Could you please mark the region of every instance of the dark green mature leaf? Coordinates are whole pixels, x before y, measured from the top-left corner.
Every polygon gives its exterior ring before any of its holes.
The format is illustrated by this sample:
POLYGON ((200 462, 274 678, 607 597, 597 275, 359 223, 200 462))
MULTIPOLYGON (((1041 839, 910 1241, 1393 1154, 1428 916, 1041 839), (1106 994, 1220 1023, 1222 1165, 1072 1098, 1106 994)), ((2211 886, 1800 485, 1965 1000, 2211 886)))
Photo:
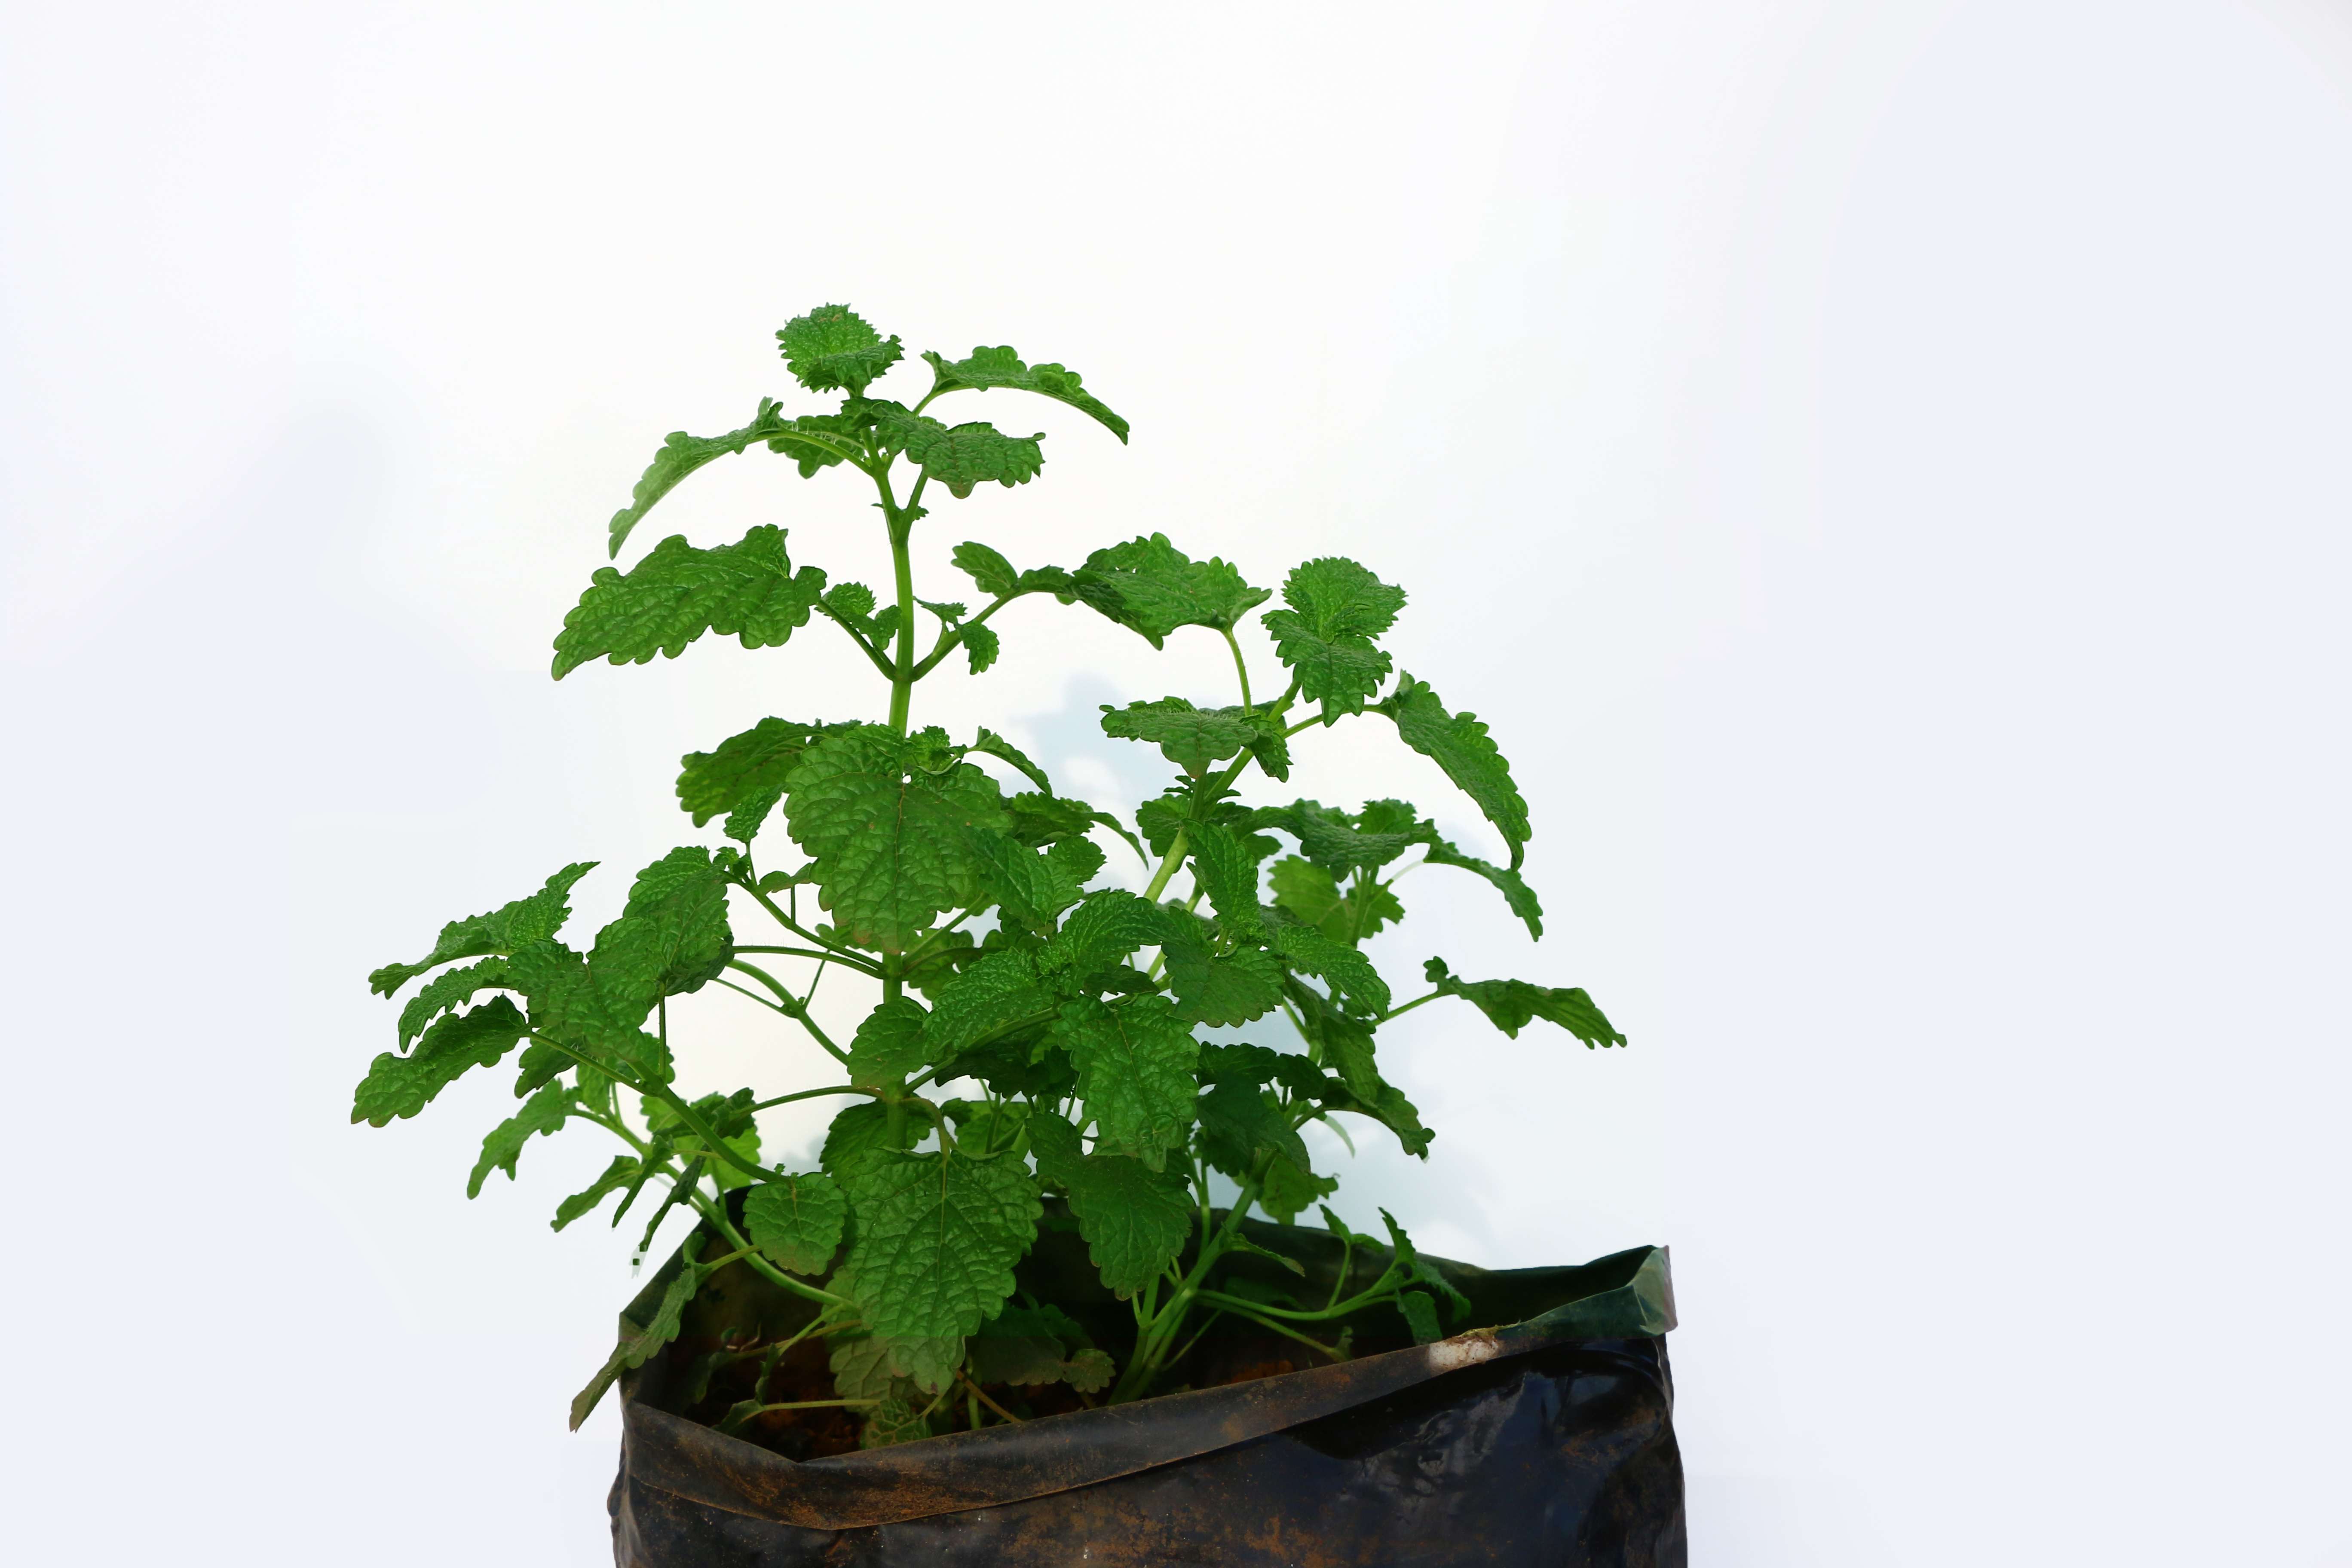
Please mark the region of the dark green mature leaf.
POLYGON ((711 752, 689 753, 683 758, 676 789, 680 807, 690 814, 698 828, 717 816, 733 813, 753 797, 772 790, 780 792, 808 746, 824 735, 850 728, 846 725, 803 724, 772 717, 722 742, 711 752))
POLYGON ((1294 986, 1291 993, 1309 1039, 1319 1046, 1324 1061, 1334 1069, 1346 1094, 1344 1099, 1324 1097, 1334 1109, 1353 1110, 1375 1119, 1390 1129, 1408 1153, 1425 1159, 1433 1133, 1422 1122, 1415 1105, 1377 1071, 1372 1026, 1344 1014, 1304 986, 1294 986))
POLYGON ((639 1083, 668 1081, 671 1071, 668 1055, 659 1040, 637 1026, 651 1005, 637 1006, 640 992, 624 990, 617 996, 598 984, 585 958, 551 939, 519 951, 510 957, 509 971, 514 985, 530 998, 531 1032, 614 1068, 639 1083))
POLYGON ((1441 994, 1470 999, 1501 1030, 1513 1038, 1529 1022, 1538 1017, 1560 1026, 1590 1047, 1626 1045, 1626 1041, 1580 987, 1549 988, 1517 980, 1465 981, 1453 975, 1443 959, 1432 958, 1425 966, 1427 977, 1441 994))
POLYGON ((1538 897, 1515 869, 1499 867, 1464 853, 1447 840, 1432 837, 1425 857, 1427 863, 1465 868, 1482 878, 1502 892, 1512 913, 1524 921, 1533 938, 1539 940, 1542 934, 1542 910, 1538 897))
POLYGON ((1236 568, 1218 558, 1196 563, 1174 548, 1164 534, 1155 533, 1093 552, 1072 580, 1079 597, 1108 617, 1139 633, 1159 648, 1171 631, 1189 625, 1229 632, 1249 610, 1271 596, 1271 592, 1246 584, 1236 568))
POLYGON ((528 1140, 534 1135, 551 1136, 565 1125, 573 1101, 572 1091, 562 1085, 549 1085, 534 1095, 515 1116, 508 1119, 485 1137, 481 1152, 468 1180, 467 1198, 477 1197, 492 1170, 503 1170, 512 1180, 516 1175, 518 1160, 528 1140))
POLYGON ((1279 962, 1262 947, 1244 946, 1220 956, 1207 942, 1190 937, 1170 940, 1162 949, 1168 962, 1168 978, 1181 1015, 1187 1022, 1222 1027, 1248 1023, 1274 1010, 1280 1003, 1282 970, 1279 962))
POLYGON ((847 1213, 846 1202, 838 1185, 828 1176, 812 1172, 759 1184, 744 1199, 743 1218, 751 1240, 764 1257, 787 1272, 814 1276, 824 1272, 840 1245, 847 1213))
POLYGON ((638 873, 621 918, 602 928, 589 963, 597 985, 621 1016, 641 1019, 660 996, 692 993, 722 971, 734 948, 727 913, 727 880, 706 847, 681 847, 638 873))
POLYGON ((1391 657, 1370 640, 1387 631, 1405 600, 1403 590, 1388 585, 1355 562, 1331 557, 1307 562, 1290 573, 1283 592, 1289 608, 1267 612, 1262 621, 1275 639, 1278 657, 1296 673, 1302 695, 1323 704, 1322 717, 1327 725, 1343 714, 1361 712, 1391 668, 1391 657))
POLYGON ((1010 488, 1030 481, 1042 470, 1041 432, 1026 437, 1008 436, 983 421, 948 426, 927 416, 911 416, 891 422, 887 432, 932 481, 944 485, 957 499, 968 498, 978 484, 993 481, 1010 488))
POLYGON ((1312 1170, 1305 1145, 1286 1113, 1273 1103, 1255 1084, 1235 1078, 1220 1082, 1198 1100, 1199 1148, 1213 1166, 1237 1181, 1245 1181, 1255 1172, 1259 1157, 1269 1153, 1290 1162, 1303 1171, 1312 1170))
POLYGON ((558 1233, 579 1218, 591 1212, 607 1196, 629 1187, 640 1178, 643 1167, 636 1158, 617 1155, 591 1186, 562 1200, 551 1223, 551 1228, 558 1233))
POLYGON ((837 1113, 830 1125, 820 1153, 820 1167, 838 1180, 848 1168, 875 1156, 890 1152, 887 1108, 877 1101, 866 1100, 855 1103, 837 1113))
POLYGON ((776 332, 781 352, 795 379, 810 392, 845 390, 861 397, 866 385, 887 371, 904 355, 900 341, 895 334, 885 341, 879 332, 846 306, 829 304, 793 320, 776 332))
POLYGON ((554 934, 568 917, 568 891, 596 862, 579 862, 566 867, 550 878, 538 892, 487 913, 447 923, 426 959, 414 964, 395 963, 379 968, 369 976, 371 990, 388 997, 412 979, 441 964, 461 958, 509 953, 554 934))
MULTIPOLYGON (((1338 1178, 1318 1175, 1283 1158, 1269 1162, 1257 1203, 1276 1223, 1292 1224, 1302 1211, 1336 1193, 1339 1185, 1338 1178)), ((1297 1270, 1302 1266, 1278 1254, 1269 1254, 1297 1270)))
POLYGON ((866 1087, 895 1089, 934 1059, 923 1035, 929 1015, 921 1004, 903 994, 880 1003, 858 1026, 849 1051, 848 1071, 853 1083, 866 1087))
POLYGON ((1419 1290, 1402 1291, 1397 1298, 1397 1304, 1417 1344, 1432 1343, 1444 1337, 1439 1323, 1435 1306, 1430 1296, 1419 1290))
POLYGON ((625 1322, 623 1334, 610 1358, 575 1398, 571 1408, 571 1429, 576 1431, 623 1371, 639 1366, 677 1336, 685 1307, 698 1290, 706 1274, 689 1261, 670 1282, 650 1321, 639 1329, 625 1322))
POLYGON ((696 437, 682 430, 670 433, 634 488, 631 504, 614 514, 609 525, 609 554, 616 558, 627 537, 647 511, 688 475, 721 457, 739 454, 756 442, 769 439, 787 427, 773 399, 761 398, 754 421, 741 428, 719 437, 696 437))
POLYGON ((1046 1110, 1032 1116, 1029 1129, 1042 1179, 1064 1189, 1104 1285, 1123 1300, 1130 1297, 1154 1280, 1179 1256, 1195 1217, 1188 1184, 1180 1170, 1154 1171, 1127 1154, 1084 1154, 1078 1131, 1059 1116, 1046 1110))
POLYGON ((950 363, 935 352, 926 352, 922 357, 931 364, 935 376, 935 390, 1013 388, 1050 397, 1085 412, 1126 442, 1129 432, 1129 423, 1084 389, 1080 374, 1052 363, 1026 366, 1011 346, 975 347, 968 359, 950 363))
POLYGON ((932 773, 924 738, 901 736, 883 725, 867 725, 824 737, 803 752, 784 810, 791 837, 810 855, 823 905, 851 941, 887 953, 904 952, 943 912, 977 902, 987 867, 974 843, 974 829, 1002 832, 1007 825, 998 785, 976 765, 957 763, 932 773))
POLYGON ((375 1058, 366 1077, 356 1089, 351 1121, 383 1128, 393 1119, 412 1117, 470 1067, 494 1065, 514 1047, 529 1028, 521 1013, 505 996, 498 996, 468 1012, 445 1016, 426 1029, 412 1055, 383 1053, 375 1058))
POLYGON ((1403 916, 1402 906, 1390 889, 1376 882, 1367 883, 1360 876, 1343 889, 1329 871, 1297 857, 1286 857, 1275 865, 1270 878, 1275 903, 1298 923, 1315 928, 1336 942, 1357 944, 1403 916))
POLYGON ((971 1334, 1013 1291, 1013 1268, 1035 1237, 1042 1205, 1034 1181, 1025 1165, 1011 1155, 979 1161, 961 1154, 876 1152, 848 1163, 839 1174, 856 1215, 856 1240, 835 1277, 837 1289, 856 1300, 875 1333, 892 1338, 956 1338, 971 1334))
POLYGON ((1333 940, 1316 928, 1279 923, 1269 930, 1273 947, 1295 968, 1326 980, 1335 991, 1370 1014, 1385 1014, 1391 1002, 1391 991, 1367 957, 1359 949, 1333 940))
POLYGON ((611 566, 598 569, 556 638, 552 672, 557 679, 600 656, 614 665, 649 662, 656 654, 675 658, 707 631, 737 636, 746 649, 782 645, 807 620, 825 588, 825 573, 812 566, 793 571, 782 528, 760 524, 735 544, 698 550, 681 535, 668 536, 626 574, 611 566))
POLYGON ((1084 995, 1064 1003, 1053 1033, 1077 1068, 1079 1095, 1096 1122, 1097 1138, 1114 1151, 1134 1153, 1154 1171, 1162 1168, 1168 1151, 1181 1145, 1187 1136, 1194 1095, 1198 1042, 1170 1003, 1157 994, 1138 996, 1114 1008, 1084 995))
POLYGON ((1264 858, 1276 847, 1274 841, 1260 835, 1238 833, 1223 823, 1194 823, 1189 831, 1193 870, 1225 931, 1236 937, 1255 940, 1263 937, 1265 927, 1259 896, 1259 868, 1264 858))
POLYGON ((446 971, 432 979, 403 1007, 398 1025, 399 1048, 404 1051, 435 1017, 473 998, 480 991, 499 988, 506 984, 505 960, 494 956, 463 968, 446 971))
POLYGON ((1134 849, 1139 858, 1146 858, 1136 836, 1115 817, 1083 802, 1027 792, 1013 796, 1006 803, 1013 837, 1033 847, 1087 837, 1092 826, 1106 826, 1134 849))
POLYGON ((1435 761, 1456 785, 1468 794, 1510 845, 1510 868, 1516 871, 1523 861, 1524 847, 1531 836, 1526 803, 1517 790, 1507 763, 1487 734, 1487 726, 1468 712, 1449 714, 1431 689, 1405 674, 1391 695, 1375 709, 1393 720, 1407 745, 1435 761))
POLYGON ((1434 828, 1415 819, 1410 808, 1390 801, 1369 805, 1365 816, 1375 816, 1370 805, 1400 805, 1404 823, 1391 826, 1397 813, 1381 812, 1375 817, 1382 826, 1371 828, 1358 817, 1311 800, 1299 800, 1287 806, 1261 808, 1252 815, 1255 826, 1283 829, 1298 838, 1305 858, 1338 876, 1360 868, 1375 869, 1386 866, 1412 847, 1433 841, 1434 828))
POLYGON ((1003 952, 982 958, 938 992, 933 1011, 924 1026, 924 1040, 929 1061, 945 1062, 984 1038, 1020 1021, 1053 1012, 1055 999, 1039 980, 1035 959, 1028 952, 1003 952))
POLYGON ((1264 741, 1264 727, 1250 710, 1239 708, 1201 710, 1181 698, 1168 697, 1154 700, 1135 702, 1120 710, 1103 704, 1102 730, 1109 736, 1158 743, 1165 756, 1193 778, 1202 777, 1213 764, 1264 741))
POLYGON ((1101 868, 1101 852, 1082 840, 1055 846, 1050 852, 1033 851, 1003 834, 976 831, 971 842, 984 865, 983 886, 999 906, 1000 922, 1009 928, 1028 927, 1040 931, 1052 930, 1056 915, 1081 898, 1083 881, 1101 868))
POLYGON ((1071 912, 1047 943, 1037 963, 1038 973, 1053 984, 1075 986, 1144 947, 1159 944, 1169 927, 1169 916, 1158 906, 1119 889, 1094 893, 1071 912))
POLYGON ((992 756, 1010 764, 1036 784, 1048 797, 1052 797, 1053 786, 1045 771, 1016 746, 1003 737, 986 728, 981 727, 968 751, 992 756))

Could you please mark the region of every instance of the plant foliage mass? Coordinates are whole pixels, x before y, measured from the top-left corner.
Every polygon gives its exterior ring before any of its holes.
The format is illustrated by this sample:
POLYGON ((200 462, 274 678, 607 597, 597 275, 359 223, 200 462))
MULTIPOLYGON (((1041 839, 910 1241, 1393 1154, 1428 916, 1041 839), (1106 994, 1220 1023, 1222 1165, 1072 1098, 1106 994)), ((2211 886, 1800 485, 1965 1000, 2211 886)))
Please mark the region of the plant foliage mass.
MULTIPOLYGON (((804 710, 771 718, 682 759, 677 804, 716 842, 684 845, 635 873, 620 915, 592 933, 569 930, 571 892, 593 866, 572 864, 508 904, 446 924, 420 959, 375 970, 372 989, 400 1001, 395 1040, 356 1088, 352 1120, 378 1126, 415 1115, 467 1071, 509 1068, 518 1109, 485 1136, 467 1194, 516 1169, 536 1139, 592 1126, 622 1147, 602 1175, 556 1208, 557 1230, 611 1205, 611 1223, 688 1210, 702 1227, 648 1324, 635 1327, 573 1406, 575 1426, 617 1374, 659 1351, 710 1275, 735 1262, 816 1303, 840 1404, 861 1414, 869 1444, 929 1436, 951 1390, 997 1384, 1063 1382, 1090 1400, 1141 1398, 1208 1315, 1223 1314, 1318 1344, 1318 1326, 1386 1302, 1419 1339, 1436 1337, 1446 1291, 1391 1221, 1384 1271, 1345 1300, 1290 1307, 1211 1289, 1211 1268, 1246 1241, 1238 1222, 1254 1208, 1287 1222, 1333 1193, 1300 1133, 1309 1121, 1376 1127, 1424 1157, 1434 1133, 1382 1068, 1383 1029, 1428 1002, 1460 1000, 1510 1036, 1540 1022, 1593 1047, 1624 1041, 1583 990, 1462 976, 1431 957, 1420 994, 1402 999, 1366 946, 1405 917, 1399 880, 1418 865, 1466 870, 1540 937, 1541 906, 1522 876, 1528 806, 1487 725, 1400 668, 1384 643, 1408 597, 1359 562, 1330 555, 1299 563, 1273 591, 1155 532, 1098 548, 1075 566, 1020 566, 979 540, 954 548, 968 600, 918 597, 909 542, 932 502, 1038 478, 1045 437, 930 413, 955 394, 1023 394, 1079 411, 1125 442, 1129 426, 1070 370, 996 346, 914 361, 851 310, 825 305, 777 333, 792 378, 838 405, 794 416, 769 398, 740 430, 666 439, 609 529, 614 556, 670 489, 705 466, 764 446, 810 479, 839 469, 875 498, 894 574, 881 592, 795 560, 777 525, 708 548, 666 536, 630 566, 599 568, 556 637, 553 674, 677 657, 709 634, 771 648, 820 621, 851 642, 887 688, 870 721, 822 722, 804 710), (999 616, 1029 597, 1082 607, 1161 647, 1177 635, 1222 637, 1234 662, 1233 700, 1167 694, 1104 709, 1101 731, 1164 758, 1171 782, 1127 819, 1060 792, 1038 764, 994 732, 911 722, 917 686, 959 653, 975 674, 1000 658, 999 616), (1413 804, 1253 803, 1289 778, 1294 747, 1342 721, 1384 725, 1460 788, 1504 847, 1496 862, 1461 850, 1413 804), (842 1079, 761 1101, 750 1089, 689 1098, 676 1088, 667 1000, 717 985, 810 1038, 840 1066, 842 1079), (1124 1365, 1072 1333, 1055 1308, 1012 1300, 1050 1198, 1065 1203, 1104 1287, 1132 1306, 1137 1337, 1124 1365), (841 1097, 814 1169, 787 1170, 761 1152, 759 1114, 783 1100, 841 1097), (837 1040, 811 1015, 818 981, 867 986, 863 1021, 837 1040), (1255 618, 1282 670, 1255 686, 1238 632, 1255 618), (929 370, 931 384, 910 405, 877 395, 884 378, 929 370)), ((1380 1249, 1321 1209, 1349 1245, 1380 1249)))

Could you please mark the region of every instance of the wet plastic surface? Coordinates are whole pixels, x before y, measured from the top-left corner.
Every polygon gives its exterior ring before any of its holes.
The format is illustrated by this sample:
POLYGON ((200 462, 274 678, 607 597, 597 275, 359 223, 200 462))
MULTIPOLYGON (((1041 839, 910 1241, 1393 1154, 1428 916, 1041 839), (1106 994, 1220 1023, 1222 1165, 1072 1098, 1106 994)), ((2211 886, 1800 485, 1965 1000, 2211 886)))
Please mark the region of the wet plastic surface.
MULTIPOLYGON (((1682 1481, 1664 1334, 1675 1321, 1665 1252, 1644 1247, 1574 1268, 1499 1271, 1442 1266, 1474 1304, 1470 1321, 1506 1322, 1425 1345, 1381 1350, 1334 1364, 802 1463, 715 1430, 672 1409, 682 1352, 653 1361, 627 1389, 621 1471, 612 1494, 616 1563, 626 1568, 793 1568, 797 1565, 1163 1564, 1555 1564, 1595 1568, 1685 1568, 1682 1481)), ((1320 1235, 1281 1227, 1265 1239, 1315 1258, 1320 1235)), ((739 1321, 761 1305, 741 1289, 704 1310, 739 1321)), ((1035 1271, 1051 1276, 1061 1249, 1043 1238, 1035 1271)))

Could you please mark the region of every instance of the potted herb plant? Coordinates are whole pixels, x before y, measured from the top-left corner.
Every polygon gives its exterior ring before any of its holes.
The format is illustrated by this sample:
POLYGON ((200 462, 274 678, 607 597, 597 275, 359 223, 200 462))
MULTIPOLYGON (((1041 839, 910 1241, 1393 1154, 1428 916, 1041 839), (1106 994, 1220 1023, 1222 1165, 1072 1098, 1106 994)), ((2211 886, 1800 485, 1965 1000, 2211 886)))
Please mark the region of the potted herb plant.
POLYGON ((1365 940, 1404 918, 1397 876, 1424 863, 1481 879, 1539 937, 1541 905, 1520 874, 1528 811, 1487 726, 1401 670, 1381 646, 1407 595, 1351 559, 1307 560, 1274 593, 1156 534, 1107 545, 1075 566, 1016 566, 992 543, 956 546, 966 599, 919 596, 909 541, 933 503, 1038 475, 1042 439, 930 412, 961 393, 1028 393, 1078 409, 1124 442, 1129 426, 1071 372, 1002 347, 922 356, 930 382, 911 405, 877 395, 903 352, 846 307, 824 306, 777 333, 793 378, 838 406, 798 415, 766 398, 740 430, 667 438, 609 529, 615 558, 649 510, 696 469, 758 445, 877 499, 895 571, 881 593, 793 561, 775 525, 708 549, 668 536, 628 569, 600 568, 556 637, 553 673, 677 656, 709 632, 765 649, 823 620, 873 667, 871 721, 773 717, 682 760, 678 805, 725 841, 682 846, 635 873, 623 914, 583 942, 563 936, 578 862, 509 905, 446 925, 423 958, 377 969, 371 987, 402 1002, 396 1048, 373 1058, 352 1116, 378 1127, 417 1113, 459 1075, 514 1059, 517 1111, 486 1136, 468 1195, 541 1137, 585 1126, 620 1150, 552 1223, 643 1215, 646 1244, 676 1208, 699 1223, 626 1310, 614 1353, 572 1403, 575 1428, 617 1380, 627 1405, 614 1538, 622 1563, 1296 1562, 1328 1562, 1680 1563, 1682 1502, 1663 1337, 1674 1320, 1663 1249, 1643 1247, 1574 1268, 1488 1271, 1423 1256, 1384 1211, 1374 1232, 1342 1220, 1299 1132, 1309 1121, 1372 1130, 1423 1156, 1434 1134, 1380 1067, 1381 1026, 1423 1005, 1461 1005, 1509 1035, 1539 1023, 1594 1048, 1625 1042, 1584 990, 1460 975, 1438 957, 1406 995, 1365 954, 1365 940), (1232 648, 1236 700, 1219 706, 1163 695, 1103 710, 1108 739, 1158 749, 1172 780, 1127 820, 1060 791, 1032 758, 987 727, 918 723, 917 688, 949 658, 988 669, 1010 607, 1031 598, 1079 606, 1150 640, 1214 634, 1232 648), (1338 723, 1376 723, 1437 764, 1501 836, 1500 864, 1459 849, 1412 804, 1278 801, 1294 751, 1338 723), (840 1079, 775 1097, 676 1091, 667 999, 716 984, 806 1035, 840 1066, 840 1079), (789 1170, 762 1156, 760 1112, 816 1096, 843 1099, 813 1170, 789 1170), (835 1038, 809 1007, 823 978, 868 988, 863 1021, 835 1038), (1252 673, 1234 630, 1255 615, 1282 668, 1252 673), (1107 877, 1110 855, 1134 856, 1139 890, 1107 877))

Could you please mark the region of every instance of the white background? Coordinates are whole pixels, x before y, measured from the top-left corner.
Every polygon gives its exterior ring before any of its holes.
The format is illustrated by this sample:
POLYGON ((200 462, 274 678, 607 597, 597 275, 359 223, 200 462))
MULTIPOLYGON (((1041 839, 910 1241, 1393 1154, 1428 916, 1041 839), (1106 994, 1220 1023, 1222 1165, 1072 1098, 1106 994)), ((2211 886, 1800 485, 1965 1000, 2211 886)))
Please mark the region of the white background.
MULTIPOLYGON (((21 1563, 595 1563, 615 1422, 566 1435, 563 1405, 608 1345, 635 1227, 546 1233, 552 1203, 606 1156, 574 1132, 467 1205, 463 1180, 503 1073, 383 1132, 345 1124, 350 1088, 392 1032, 362 974, 581 857, 609 863, 577 900, 588 930, 616 907, 626 870, 696 834, 668 804, 674 760, 767 714, 836 717, 875 704, 875 682, 823 636, 547 680, 548 641, 661 434, 730 428, 788 383, 769 334, 793 313, 841 299, 919 349, 1002 342, 1076 365, 1136 426, 1128 448, 1067 409, 1001 393, 961 415, 1049 432, 1040 481, 937 506, 925 569, 966 536, 1036 564, 1152 528, 1271 583, 1305 555, 1341 550, 1411 587, 1401 662, 1492 722, 1531 800, 1549 933, 1532 946, 1475 881, 1430 872, 1386 960, 1591 986, 1634 1043, 1612 1054, 1427 1007, 1387 1055, 1441 1135, 1425 1171, 1366 1141, 1342 1207, 1390 1204, 1433 1251, 1513 1266, 1671 1242, 1685 1325, 1673 1342, 1700 1565, 2352 1563, 2346 1511, 2346 526, 2352 499, 2352 10, 2325 1, 1716 4, 1697 5, 12 6, 0 60, 0 481, 9 1161, 5 1529, 21 1563)), ((919 717, 1004 728, 1080 787, 1130 803, 1154 773, 1090 729, 1096 702, 1175 692, 1228 700, 1223 648, 1203 633, 1161 655, 1085 612, 1032 601, 1007 614, 1003 665, 924 689, 919 717)), ((873 521, 852 486, 754 452, 698 476, 647 526, 712 544, 769 520, 835 575, 877 576, 873 521)), ((1489 831, 1382 727, 1332 736, 1297 782, 1325 800, 1414 793, 1473 844, 1489 831)), ((813 1062, 716 998, 689 1087, 803 1082, 813 1062)), ((769 1152, 804 1157, 817 1121, 776 1117, 769 1152)))

